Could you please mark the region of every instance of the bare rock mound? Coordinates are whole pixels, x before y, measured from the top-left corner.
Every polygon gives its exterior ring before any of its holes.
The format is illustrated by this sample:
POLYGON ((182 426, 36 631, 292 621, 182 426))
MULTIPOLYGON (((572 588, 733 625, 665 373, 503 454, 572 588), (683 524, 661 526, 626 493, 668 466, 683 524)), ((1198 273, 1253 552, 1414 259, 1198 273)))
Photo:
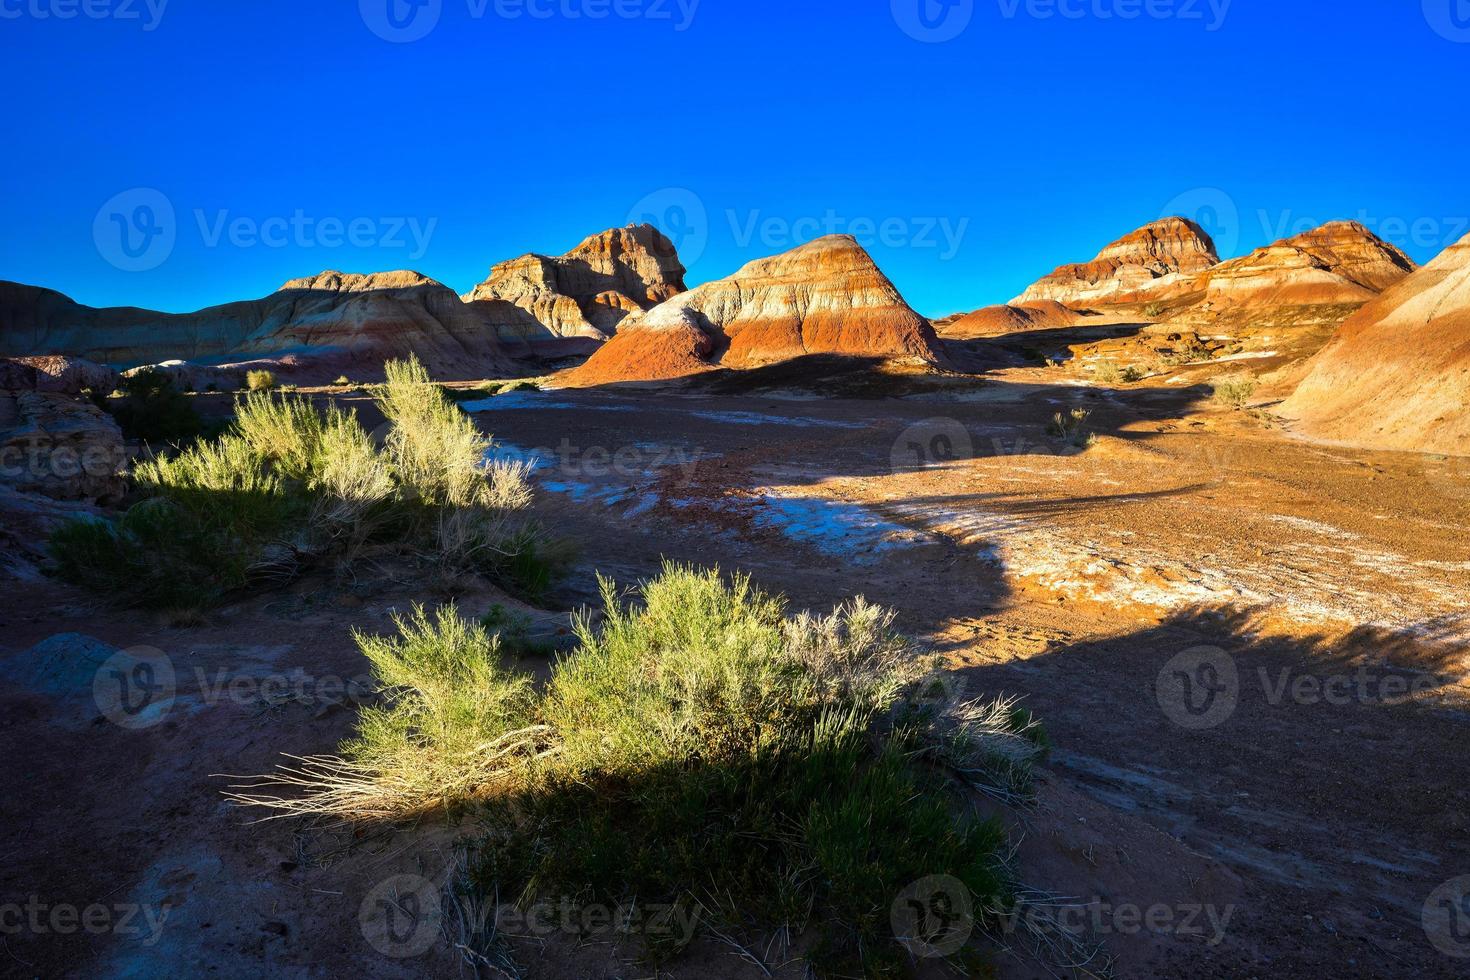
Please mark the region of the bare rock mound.
POLYGON ((964 315, 935 322, 934 326, 939 336, 946 339, 966 339, 997 336, 1034 330, 1074 326, 1083 321, 1083 314, 1052 300, 1042 300, 1020 305, 1001 305, 986 307, 964 315))
POLYGON ((488 278, 462 299, 495 328, 503 342, 532 344, 574 337, 600 342, 611 336, 628 315, 644 311, 684 291, 684 268, 671 241, 651 225, 643 224, 605 231, 588 238, 570 252, 557 258, 532 253, 494 265, 488 278))
POLYGON ((1244 256, 1221 263, 1204 274, 1199 281, 1206 291, 1205 301, 1217 308, 1227 306, 1262 308, 1289 306, 1365 303, 1413 272, 1418 266, 1398 248, 1382 240, 1358 222, 1338 221, 1269 245, 1244 256))
POLYGON ((349 370, 380 373, 383 360, 414 352, 436 373, 470 377, 513 367, 496 334, 446 286, 417 273, 404 271, 360 276, 331 271, 289 282, 264 299, 232 303, 187 314, 170 314, 131 308, 100 309, 83 306, 54 291, 12 283, 0 283, 0 354, 11 356, 65 354, 123 367, 177 360, 212 363, 264 359, 305 376, 349 370))
POLYGON ((944 363, 936 335, 927 320, 912 310, 862 247, 851 236, 823 237, 780 255, 751 262, 730 277, 705 284, 624 321, 616 336, 568 377, 575 385, 674 378, 719 366, 735 368, 756 367, 810 354, 833 354, 944 363))
POLYGON ((1330 343, 1311 360, 1307 376, 1279 411, 1299 421, 1301 431, 1320 438, 1360 447, 1470 455, 1470 239, 1469 235, 1420 270, 1392 286, 1343 323, 1330 343))
POLYGON ((1011 305, 1022 305, 1048 299, 1075 308, 1098 304, 1117 304, 1169 298, 1192 290, 1197 275, 1219 263, 1214 241, 1200 226, 1185 218, 1171 217, 1151 223, 1110 244, 1091 262, 1062 266, 1027 289, 1011 305))

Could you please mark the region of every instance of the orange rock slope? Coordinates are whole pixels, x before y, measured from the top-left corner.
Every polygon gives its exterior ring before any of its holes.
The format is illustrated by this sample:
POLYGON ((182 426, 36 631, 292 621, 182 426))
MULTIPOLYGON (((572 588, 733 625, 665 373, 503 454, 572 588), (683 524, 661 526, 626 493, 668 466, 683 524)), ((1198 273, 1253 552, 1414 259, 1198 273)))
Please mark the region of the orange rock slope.
POLYGON ((1330 343, 1311 360, 1307 376, 1280 409, 1283 415, 1297 420, 1302 433, 1360 447, 1470 455, 1470 239, 1469 235, 1420 270, 1391 287, 1344 322, 1330 343))
POLYGON ((780 255, 751 262, 730 277, 705 284, 624 321, 616 335, 568 378, 571 383, 584 384, 675 378, 717 366, 746 368, 815 353, 910 359, 939 365, 945 359, 930 323, 911 309, 861 246, 851 236, 823 237, 780 255))
POLYGON ((944 339, 965 339, 994 336, 1043 329, 1074 326, 1083 321, 1084 315, 1052 300, 1043 300, 1019 305, 1002 305, 986 307, 970 313, 934 322, 936 332, 944 339))
POLYGON ((1101 303, 1116 304, 1169 298, 1191 290, 1196 276, 1220 262, 1211 237, 1193 221, 1173 216, 1149 224, 1106 246, 1092 262, 1063 265, 1031 286, 1010 304, 1016 306, 1049 300, 1077 309, 1101 303))
POLYGON ((1395 246, 1386 243, 1358 222, 1337 221, 1259 249, 1246 256, 1221 263, 1200 276, 1199 285, 1206 290, 1205 302, 1217 306, 1250 306, 1257 307, 1365 303, 1415 270, 1418 266, 1395 246))

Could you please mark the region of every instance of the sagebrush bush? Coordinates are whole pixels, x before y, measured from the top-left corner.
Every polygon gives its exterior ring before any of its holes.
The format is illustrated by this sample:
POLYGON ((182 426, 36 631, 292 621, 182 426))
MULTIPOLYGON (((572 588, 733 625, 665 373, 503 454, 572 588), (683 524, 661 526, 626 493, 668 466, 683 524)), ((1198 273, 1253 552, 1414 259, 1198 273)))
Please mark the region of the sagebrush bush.
POLYGON ((1233 409, 1241 409, 1248 403, 1258 387, 1258 381, 1248 374, 1238 374, 1221 378, 1212 382, 1213 399, 1217 402, 1233 409))
MULTIPOLYGON (((512 518, 531 498, 524 464, 484 462, 492 442, 428 380, 420 364, 412 362, 390 362, 379 404, 391 421, 386 447, 379 450, 353 414, 332 406, 323 411, 304 398, 255 390, 238 401, 234 427, 214 441, 200 442, 170 457, 161 456, 135 467, 134 484, 148 499, 134 508, 151 515, 164 506, 173 517, 173 540, 157 541, 152 522, 127 512, 111 529, 63 528, 52 541, 52 553, 63 576, 130 602, 155 605, 169 578, 204 582, 194 597, 205 604, 252 581, 278 580, 331 555, 346 560, 370 542, 425 556, 445 570, 477 570, 520 584, 519 563, 538 568, 539 531, 512 518), (110 549, 117 554, 89 569, 82 557, 110 549), (219 574, 203 571, 218 553, 229 559, 219 574)), ((531 583, 545 590, 553 571, 531 583)))
MULTIPOLYGON (((232 799, 286 813, 358 818, 399 818, 474 801, 481 807, 486 831, 474 844, 459 888, 477 908, 489 902, 681 903, 722 935, 811 927, 820 938, 810 955, 818 969, 846 976, 899 976, 907 958, 889 912, 904 887, 932 875, 952 875, 972 891, 981 910, 1005 906, 1010 889, 1000 826, 981 816, 966 790, 980 787, 1010 801, 1026 793, 1030 765, 1043 749, 1035 722, 1008 702, 959 702, 932 681, 935 664, 893 631, 893 614, 858 599, 825 616, 788 616, 784 604, 739 576, 727 583, 717 571, 669 565, 628 604, 603 580, 603 620, 578 619, 578 648, 559 661, 539 693, 482 626, 457 621, 453 608, 400 620, 397 638, 357 636, 390 703, 364 712, 343 756, 306 758, 290 768, 233 786, 232 799)), ((677 952, 679 940, 644 934, 652 958, 677 952)))
POLYGON ((1061 439, 1075 448, 1085 448, 1095 443, 1095 435, 1089 431, 1087 423, 1091 415, 1090 409, 1074 408, 1066 412, 1056 412, 1047 427, 1047 433, 1053 437, 1061 439))
POLYGON ((277 378, 273 372, 263 369, 249 370, 246 375, 246 388, 251 391, 267 391, 277 387, 277 378))
POLYGON ((1111 360, 1100 360, 1094 365, 1093 379, 1101 384, 1116 384, 1123 380, 1122 372, 1117 363, 1111 360))

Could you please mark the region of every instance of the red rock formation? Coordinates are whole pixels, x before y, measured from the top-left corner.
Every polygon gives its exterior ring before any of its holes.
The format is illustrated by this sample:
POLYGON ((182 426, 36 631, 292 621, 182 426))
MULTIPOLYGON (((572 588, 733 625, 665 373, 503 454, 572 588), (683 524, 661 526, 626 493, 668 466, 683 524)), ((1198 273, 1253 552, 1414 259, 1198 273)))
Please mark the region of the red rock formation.
POLYGON ((564 338, 584 338, 600 342, 613 334, 624 317, 652 307, 684 291, 684 269, 670 240, 650 224, 608 230, 590 237, 567 254, 556 258, 532 253, 493 266, 489 278, 463 297, 509 343, 535 343, 564 338))
POLYGON ((1050 299, 1022 305, 1003 305, 986 307, 945 321, 936 321, 934 325, 939 336, 946 339, 964 339, 993 336, 1049 328, 1075 326, 1083 320, 1083 315, 1050 299))
POLYGON ((678 377, 717 366, 747 368, 814 353, 912 359, 937 364, 944 360, 931 325, 909 306, 868 255, 851 236, 826 236, 778 256, 751 262, 730 277, 702 285, 625 321, 618 334, 569 377, 573 384, 588 384, 678 377))
POLYGON ((1469 235, 1420 270, 1392 286, 1343 323, 1330 343, 1309 362, 1309 373, 1280 409, 1283 415, 1298 420, 1301 431, 1324 439, 1365 447, 1470 455, 1470 239, 1469 235))
POLYGON ((1212 239, 1197 224, 1184 218, 1172 217, 1153 222, 1107 246, 1092 262, 1060 266, 1012 301, 1013 306, 1049 299, 1076 309, 1100 303, 1117 304, 1169 298, 1189 291, 1195 276, 1220 262, 1212 239))

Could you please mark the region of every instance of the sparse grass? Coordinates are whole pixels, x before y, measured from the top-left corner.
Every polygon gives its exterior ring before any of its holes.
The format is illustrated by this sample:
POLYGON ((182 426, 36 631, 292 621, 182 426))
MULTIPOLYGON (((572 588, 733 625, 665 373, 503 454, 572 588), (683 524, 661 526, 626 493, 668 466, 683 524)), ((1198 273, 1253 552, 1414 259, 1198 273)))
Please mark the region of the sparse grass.
POLYGON ((1130 365, 1123 369, 1121 373, 1121 380, 1126 383, 1136 383, 1143 380, 1149 376, 1148 370, 1141 366, 1136 365, 1130 365))
POLYGON ((544 591, 556 575, 537 530, 513 518, 531 499, 526 468, 519 463, 484 463, 491 441, 431 383, 417 361, 391 362, 378 404, 391 423, 385 449, 377 449, 354 415, 332 406, 323 412, 307 400, 267 391, 254 391, 239 400, 234 428, 215 440, 136 466, 133 483, 146 497, 115 522, 79 521, 63 526, 54 536, 50 548, 61 576, 130 604, 177 604, 182 596, 209 602, 239 588, 282 580, 329 558, 345 563, 370 544, 425 558, 445 572, 476 570, 501 579, 513 587, 544 591))
POLYGON ((532 379, 511 379, 509 380, 487 381, 473 388, 445 388, 445 394, 455 402, 480 400, 502 394, 521 391, 540 391, 540 386, 532 379))
POLYGON ((261 369, 248 371, 246 377, 246 387, 250 392, 267 391, 277 388, 277 379, 272 371, 261 369))
MULTIPOLYGON (((973 895, 982 932, 1014 896, 1004 830, 978 810, 972 788, 1013 803, 1028 794, 1030 766, 1045 750, 1036 722, 1009 702, 960 702, 935 683, 934 664, 893 631, 893 614, 857 599, 825 616, 788 616, 784 603, 737 577, 727 584, 718 572, 667 565, 630 606, 603 580, 604 621, 576 623, 579 647, 559 662, 542 692, 505 663, 502 641, 449 609, 400 619, 398 637, 356 636, 389 700, 385 707, 365 710, 341 758, 300 758, 289 768, 232 786, 232 800, 270 808, 275 815, 312 814, 361 819, 408 817, 434 808, 474 803, 483 808, 484 833, 471 845, 456 895, 467 908, 497 902, 676 906, 697 918, 701 930, 731 944, 788 929, 810 931, 812 967, 828 976, 900 977, 909 973, 910 956, 889 914, 907 886, 934 875, 950 875, 973 895)), ((689 937, 649 928, 640 933, 647 958, 656 963, 678 953, 689 937)))
POLYGON ((1147 304, 1144 308, 1143 312, 1145 317, 1151 320, 1155 320, 1162 316, 1167 307, 1163 302, 1155 301, 1147 304))
POLYGON ((1124 378, 1124 372, 1114 360, 1104 359, 1095 363, 1092 377, 1094 381, 1100 384, 1113 385, 1121 383, 1124 378))
POLYGON ((1091 414, 1090 410, 1082 408, 1074 408, 1066 412, 1056 412, 1047 427, 1047 434, 1077 448, 1086 448, 1094 444, 1095 436, 1088 430, 1087 423, 1091 414))
POLYGON ((1244 408, 1254 394, 1258 386, 1257 379, 1247 374, 1235 374, 1212 381, 1212 397, 1217 403, 1236 410, 1244 408))
POLYGON ((333 383, 337 386, 350 386, 354 383, 345 375, 340 375, 333 383))

